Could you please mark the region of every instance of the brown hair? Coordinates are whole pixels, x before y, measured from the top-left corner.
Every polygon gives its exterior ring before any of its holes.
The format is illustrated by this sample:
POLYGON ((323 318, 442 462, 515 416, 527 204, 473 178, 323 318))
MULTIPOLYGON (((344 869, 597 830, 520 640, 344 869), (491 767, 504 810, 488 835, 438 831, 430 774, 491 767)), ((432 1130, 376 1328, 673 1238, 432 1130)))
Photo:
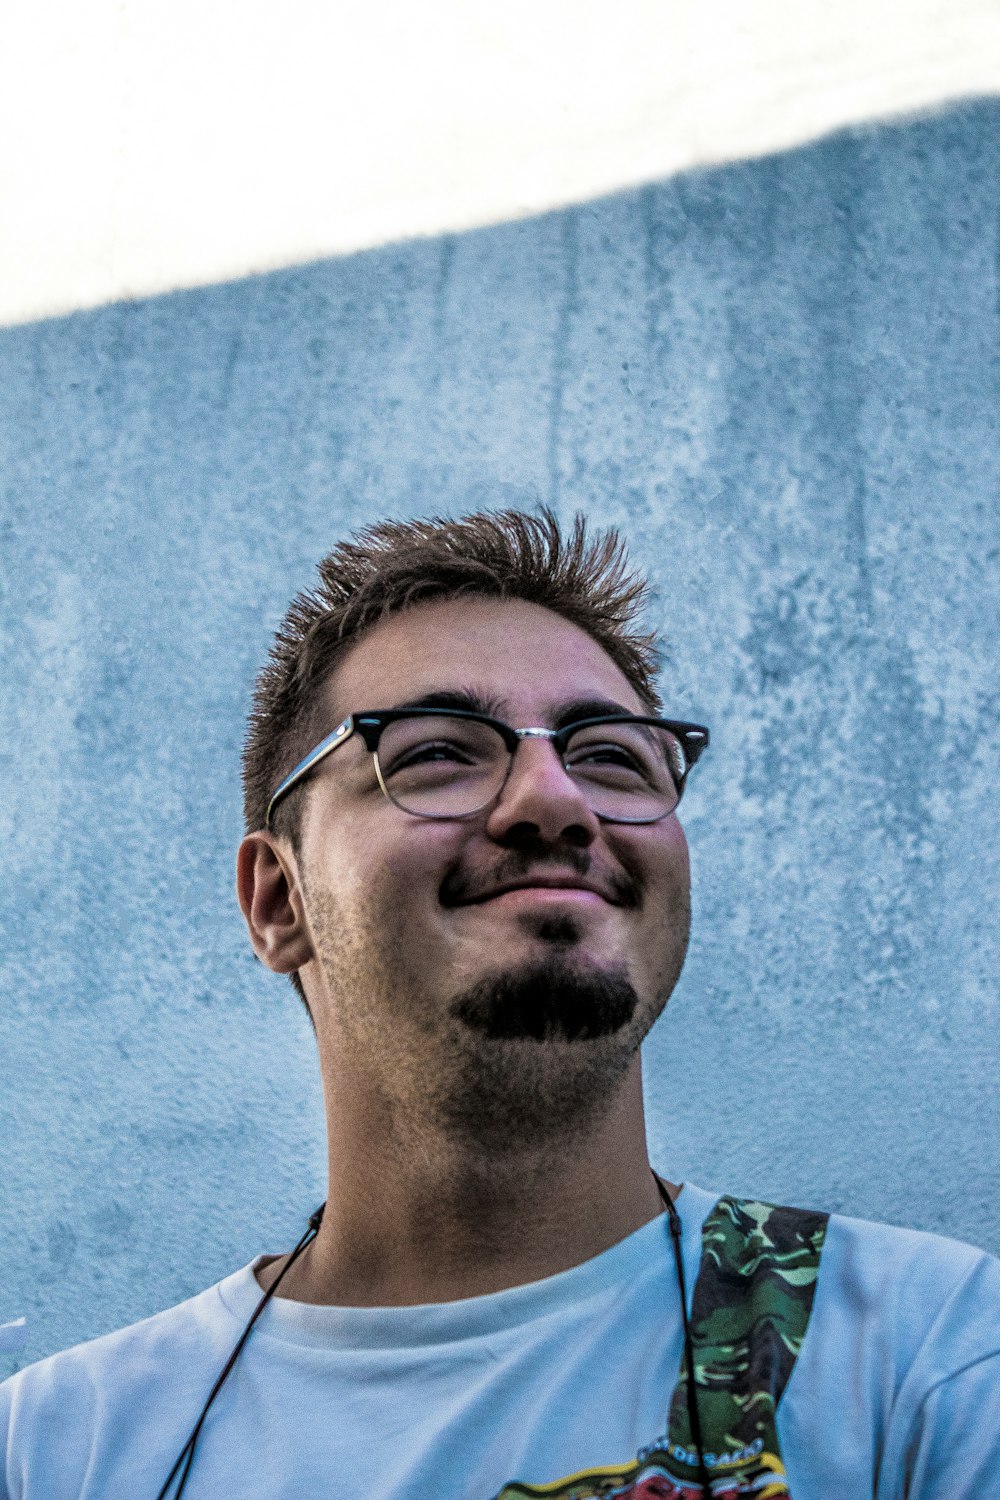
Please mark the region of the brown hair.
MULTIPOLYGON (((380 619, 427 600, 468 595, 527 600, 556 612, 592 635, 655 713, 661 707, 654 683, 658 660, 654 636, 636 629, 636 618, 648 592, 644 579, 628 569, 624 540, 614 529, 588 537, 585 519, 578 512, 566 539, 554 514, 546 508, 537 517, 513 509, 451 518, 381 522, 338 544, 318 565, 319 585, 295 596, 278 630, 268 659, 256 682, 243 753, 244 816, 247 832, 263 828, 268 801, 279 782, 329 726, 320 723, 322 686, 349 647, 380 619)), ((276 810, 274 826, 294 843, 298 829, 298 799, 293 792, 276 810)))

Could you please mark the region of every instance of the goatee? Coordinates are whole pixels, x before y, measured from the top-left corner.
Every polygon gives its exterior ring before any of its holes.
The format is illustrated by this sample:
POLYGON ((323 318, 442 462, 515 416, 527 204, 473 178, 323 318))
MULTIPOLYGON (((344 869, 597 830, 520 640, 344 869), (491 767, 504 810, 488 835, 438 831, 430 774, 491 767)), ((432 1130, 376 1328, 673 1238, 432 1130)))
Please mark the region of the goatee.
POLYGON ((612 1036, 632 1022, 640 1000, 624 970, 602 971, 579 967, 563 956, 548 956, 514 971, 487 976, 452 1001, 451 1014, 472 1030, 492 1040, 585 1041, 612 1036))

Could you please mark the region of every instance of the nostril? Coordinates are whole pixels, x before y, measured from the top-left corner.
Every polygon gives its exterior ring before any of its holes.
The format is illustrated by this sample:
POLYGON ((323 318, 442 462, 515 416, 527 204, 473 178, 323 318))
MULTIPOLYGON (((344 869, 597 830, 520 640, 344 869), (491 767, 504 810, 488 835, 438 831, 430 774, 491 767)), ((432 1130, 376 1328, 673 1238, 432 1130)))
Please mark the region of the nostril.
POLYGON ((554 846, 562 845, 568 848, 581 849, 589 848, 594 841, 595 834, 584 825, 576 823, 558 827, 548 831, 535 822, 521 820, 494 834, 495 841, 506 847, 533 854, 550 851, 554 846))
POLYGON ((533 851, 544 845, 546 841, 538 824, 526 821, 519 821, 504 829, 499 836, 499 842, 509 846, 529 851, 533 851))

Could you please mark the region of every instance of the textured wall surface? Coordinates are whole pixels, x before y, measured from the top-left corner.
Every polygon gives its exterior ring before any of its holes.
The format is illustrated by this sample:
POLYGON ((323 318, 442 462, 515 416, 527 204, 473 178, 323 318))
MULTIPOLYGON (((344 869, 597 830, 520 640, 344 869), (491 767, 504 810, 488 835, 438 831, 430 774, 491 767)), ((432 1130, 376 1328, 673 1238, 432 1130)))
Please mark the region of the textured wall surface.
POLYGON ((0 334, 2 647, 2 1162, 0 1319, 28 1316, 27 1359, 149 1313, 295 1237, 325 1187, 321 1104, 310 1029, 289 987, 253 964, 232 892, 242 715, 272 627, 322 551, 347 529, 376 517, 539 499, 624 525, 655 583, 656 621, 670 638, 663 679, 670 710, 711 724, 714 744, 692 781, 685 821, 693 851, 695 922, 689 965, 646 1054, 654 1159, 676 1177, 943 1231, 1000 1250, 1000 1093, 996 1079, 998 834, 998 231, 1000 103, 981 100, 923 120, 842 134, 798 152, 690 176, 545 218, 22 328, 0 334))

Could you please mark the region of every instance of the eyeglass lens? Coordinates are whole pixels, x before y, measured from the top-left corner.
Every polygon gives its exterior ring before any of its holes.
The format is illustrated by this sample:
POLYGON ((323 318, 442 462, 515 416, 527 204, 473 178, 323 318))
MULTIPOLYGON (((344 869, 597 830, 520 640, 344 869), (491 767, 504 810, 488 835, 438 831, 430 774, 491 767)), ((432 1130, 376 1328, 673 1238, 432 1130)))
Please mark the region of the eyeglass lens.
MULTIPOLYGON (((499 733, 488 724, 471 719, 416 715, 390 722, 382 732, 376 758, 382 783, 391 800, 404 810, 419 816, 466 816, 487 806, 500 792, 511 764, 511 753, 499 733)), ((668 730, 652 725, 621 723, 583 727, 571 736, 562 760, 566 771, 580 789, 593 813, 615 821, 655 821, 672 812, 679 799, 678 786, 686 764, 682 743, 668 730)))

